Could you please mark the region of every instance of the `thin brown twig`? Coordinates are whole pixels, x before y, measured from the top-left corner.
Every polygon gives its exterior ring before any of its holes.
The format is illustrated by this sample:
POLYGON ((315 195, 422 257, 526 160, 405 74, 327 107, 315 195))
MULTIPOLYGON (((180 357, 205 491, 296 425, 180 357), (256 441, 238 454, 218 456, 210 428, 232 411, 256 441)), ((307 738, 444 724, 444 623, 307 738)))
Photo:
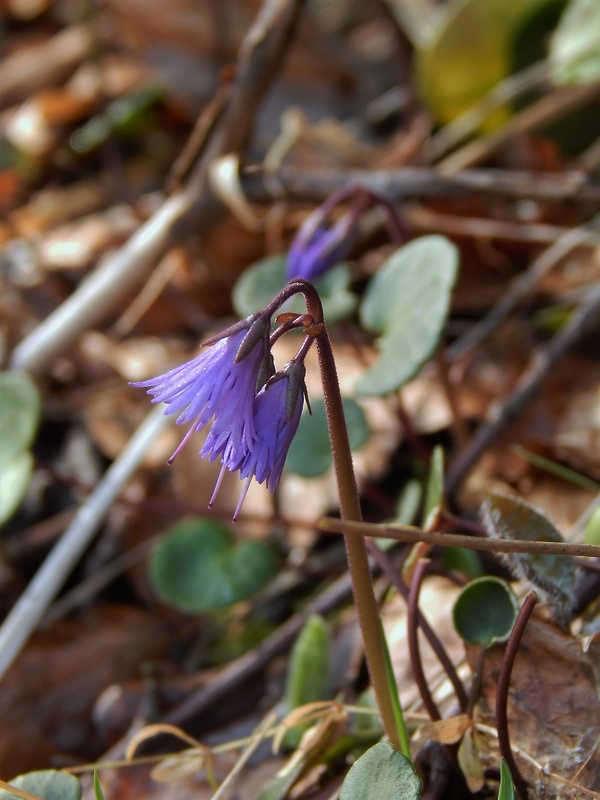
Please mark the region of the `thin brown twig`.
POLYGON ((484 194, 515 199, 530 199, 548 202, 581 201, 592 204, 600 204, 600 189, 592 184, 583 171, 564 171, 559 175, 523 170, 497 169, 468 169, 454 175, 443 175, 434 167, 404 167, 396 169, 346 169, 326 168, 314 169, 283 164, 274 170, 257 165, 249 165, 241 170, 240 180, 242 188, 250 202, 267 203, 283 199, 321 203, 331 194, 350 185, 360 185, 369 190, 387 194, 394 202, 409 200, 445 197, 458 197, 475 194, 484 194))
POLYGON ((590 227, 597 219, 585 225, 570 229, 557 239, 535 259, 527 269, 509 285, 508 289, 487 315, 479 322, 465 335, 448 347, 446 355, 449 362, 453 362, 467 351, 472 350, 479 345, 492 334, 532 289, 536 286, 544 275, 575 248, 589 241, 590 227))
POLYGON ((512 139, 515 135, 535 130, 596 99, 600 93, 600 82, 589 84, 561 88, 542 98, 516 115, 498 131, 470 142, 441 161, 437 166, 445 174, 453 174, 482 161, 512 139))
POLYGON ((496 725, 500 750, 510 769, 515 786, 525 800, 528 796, 527 786, 518 768, 511 748, 508 727, 508 693, 513 666, 525 628, 537 601, 537 594, 532 591, 526 596, 506 646, 498 680, 496 698, 496 725))
POLYGON ((441 719, 441 715, 429 689, 423 669, 418 638, 418 618, 419 612, 418 605, 420 589, 422 582, 430 563, 429 559, 419 559, 415 567, 413 578, 409 591, 407 636, 411 666, 414 680, 419 690, 424 706, 432 721, 437 721, 441 719))
POLYGON ((539 553, 572 556, 583 556, 600 559, 600 546, 562 542, 529 541, 502 539, 488 539, 475 536, 427 531, 411 526, 400 526, 348 521, 326 517, 319 520, 318 528, 324 532, 333 533, 355 532, 365 536, 387 538, 406 543, 425 542, 436 546, 451 547, 464 547, 469 549, 497 553, 539 553))

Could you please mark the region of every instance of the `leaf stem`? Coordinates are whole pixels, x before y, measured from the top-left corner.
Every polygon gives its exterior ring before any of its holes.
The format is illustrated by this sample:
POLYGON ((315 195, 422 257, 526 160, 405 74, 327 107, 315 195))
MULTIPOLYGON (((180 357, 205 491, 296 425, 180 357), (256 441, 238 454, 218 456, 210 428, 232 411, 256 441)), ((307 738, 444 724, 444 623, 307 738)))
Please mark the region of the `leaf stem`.
POLYGON ((537 602, 537 594, 532 591, 526 596, 506 646, 498 680, 496 698, 496 725, 498 732, 498 738, 501 754, 507 763, 511 772, 514 783, 521 796, 526 800, 528 796, 527 786, 518 768, 511 748, 508 727, 508 711, 507 706, 509 685, 513 666, 525 628, 537 602))
POLYGON ((429 689, 423 669, 418 638, 418 621, 419 611, 418 607, 419 595, 422 582, 430 563, 429 559, 419 559, 415 567, 412 582, 410 587, 408 605, 408 625, 407 634, 411 666, 414 680, 418 688, 425 708, 430 718, 434 722, 441 719, 441 715, 429 689))

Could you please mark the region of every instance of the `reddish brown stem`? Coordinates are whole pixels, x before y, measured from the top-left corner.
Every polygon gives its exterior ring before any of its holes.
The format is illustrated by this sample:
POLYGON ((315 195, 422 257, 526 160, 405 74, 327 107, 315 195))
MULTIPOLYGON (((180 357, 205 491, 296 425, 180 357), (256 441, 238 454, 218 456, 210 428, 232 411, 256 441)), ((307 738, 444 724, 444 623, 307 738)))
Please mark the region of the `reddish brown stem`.
POLYGON ((424 706, 432 721, 437 721, 441 719, 441 715, 428 687, 422 664, 418 639, 418 622, 419 612, 418 605, 420 589, 422 582, 430 563, 429 559, 419 559, 415 568, 409 593, 408 608, 408 641, 411 666, 414 679, 418 687, 424 706))
POLYGON ((500 751, 510 769, 515 786, 523 800, 527 800, 528 794, 527 786, 518 768, 511 748, 508 727, 508 692, 513 666, 525 628, 537 601, 537 594, 532 591, 526 596, 506 646, 498 680, 496 698, 496 722, 500 751))
MULTIPOLYGON (((417 622, 432 649, 440 662, 453 686, 461 711, 466 711, 468 703, 466 692, 453 664, 444 647, 422 613, 418 610, 417 622)), ((392 582, 399 593, 408 604, 409 596, 409 589, 398 572, 398 564, 395 570, 388 558, 372 540, 367 540, 367 547, 369 552, 388 579, 392 582)))

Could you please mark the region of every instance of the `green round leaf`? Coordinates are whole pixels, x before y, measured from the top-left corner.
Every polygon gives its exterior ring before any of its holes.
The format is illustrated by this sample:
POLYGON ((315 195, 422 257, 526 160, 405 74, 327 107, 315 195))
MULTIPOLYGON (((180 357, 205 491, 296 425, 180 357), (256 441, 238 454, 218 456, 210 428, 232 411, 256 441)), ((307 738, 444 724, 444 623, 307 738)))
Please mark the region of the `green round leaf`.
POLYGON ((360 309, 361 323, 368 329, 383 336, 378 345, 381 352, 377 362, 360 377, 357 386, 358 392, 369 395, 383 395, 398 389, 415 375, 436 350, 445 326, 451 295, 458 268, 458 252, 455 246, 443 236, 432 235, 417 239, 395 252, 384 264, 370 283, 360 309))
MULTIPOLYGON (((451 0, 441 8, 434 21, 433 33, 418 45, 416 56, 416 74, 421 93, 430 109, 440 123, 448 123, 467 110, 510 74, 512 58, 511 45, 518 31, 527 21, 530 16, 554 0, 521 0, 515 3, 504 0, 451 0)), ((496 127, 504 121, 509 111, 505 108, 489 119, 486 128, 496 127)))
POLYGON ((29 485, 33 467, 33 458, 29 452, 20 452, 13 455, 11 460, 0 460, 0 525, 10 518, 23 499, 29 485))
POLYGON ((340 800, 418 800, 421 796, 421 780, 406 757, 395 750, 391 744, 383 742, 375 745, 364 753, 354 764, 345 778, 340 795, 340 800))
POLYGON ((19 454, 31 445, 38 427, 40 414, 40 401, 37 387, 27 373, 15 371, 0 372, 0 440, 2 444, 0 450, 0 462, 10 462, 15 454, 19 454))
POLYGON ((272 547, 265 542, 248 540, 236 543, 228 528, 212 520, 198 518, 188 520, 174 527, 158 544, 153 551, 150 564, 150 573, 152 582, 157 591, 168 604, 187 612, 199 612, 220 609, 251 596, 273 578, 278 568, 278 559, 272 547))
MULTIPOLYGON (((235 311, 242 317, 246 317, 267 306, 274 296, 286 286, 286 267, 287 255, 279 254, 259 261, 247 268, 237 282, 233 290, 232 299, 235 311)), ((350 277, 347 267, 343 263, 335 266, 314 283, 319 292, 323 306, 325 319, 330 323, 338 321, 348 316, 356 307, 356 296, 349 291, 350 277)), ((302 297, 298 296, 288 300, 281 310, 304 313, 306 309, 302 297)))
POLYGON ((567 5, 550 44, 549 61, 552 78, 558 85, 591 83, 600 80, 600 3, 596 0, 571 0, 567 5))
MULTIPOLYGON (((319 476, 326 472, 332 462, 332 456, 324 400, 320 398, 311 402, 312 416, 306 409, 301 417, 298 429, 290 447, 286 461, 286 469, 305 478, 311 478, 319 476)), ((370 433, 364 413, 360 405, 350 398, 344 398, 343 402, 351 448, 355 450, 360 448, 366 441, 370 433)))
MULTIPOLYGON (((64 772, 52 770, 44 770, 27 773, 19 776, 10 781, 11 785, 44 800, 79 800, 82 794, 81 784, 77 778, 64 772)), ((23 800, 20 796, 5 790, 0 790, 0 800, 23 800)))
POLYGON ((468 642, 478 644, 485 648, 491 647, 494 643, 504 641, 509 637, 518 614, 518 604, 515 596, 509 585, 503 580, 492 577, 483 577, 474 580, 462 589, 455 603, 453 611, 453 620, 455 628, 461 637, 468 642))

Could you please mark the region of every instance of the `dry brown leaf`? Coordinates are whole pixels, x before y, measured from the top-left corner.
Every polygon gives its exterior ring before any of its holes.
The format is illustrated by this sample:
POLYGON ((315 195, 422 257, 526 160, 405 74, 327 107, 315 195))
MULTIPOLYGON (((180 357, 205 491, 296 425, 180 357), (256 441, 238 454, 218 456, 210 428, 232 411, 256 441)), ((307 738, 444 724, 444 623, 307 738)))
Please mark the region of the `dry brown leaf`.
MULTIPOLYGON (((585 654, 582 649, 582 642, 548 622, 533 618, 528 624, 514 665, 510 684, 508 716, 511 744, 543 766, 545 770, 556 774, 594 791, 600 791, 600 762, 596 750, 600 732, 600 713, 598 660, 600 655, 600 647, 598 641, 585 654)), ((517 757, 519 767, 532 789, 530 796, 533 800, 555 798, 583 798, 582 793, 542 774, 525 758, 517 757)), ((483 696, 488 709, 493 712, 499 670, 503 651, 503 647, 494 647, 486 657, 483 684, 483 696)), ((487 765, 499 759, 495 753, 487 765)), ((482 721, 494 721, 486 715, 482 721)))

